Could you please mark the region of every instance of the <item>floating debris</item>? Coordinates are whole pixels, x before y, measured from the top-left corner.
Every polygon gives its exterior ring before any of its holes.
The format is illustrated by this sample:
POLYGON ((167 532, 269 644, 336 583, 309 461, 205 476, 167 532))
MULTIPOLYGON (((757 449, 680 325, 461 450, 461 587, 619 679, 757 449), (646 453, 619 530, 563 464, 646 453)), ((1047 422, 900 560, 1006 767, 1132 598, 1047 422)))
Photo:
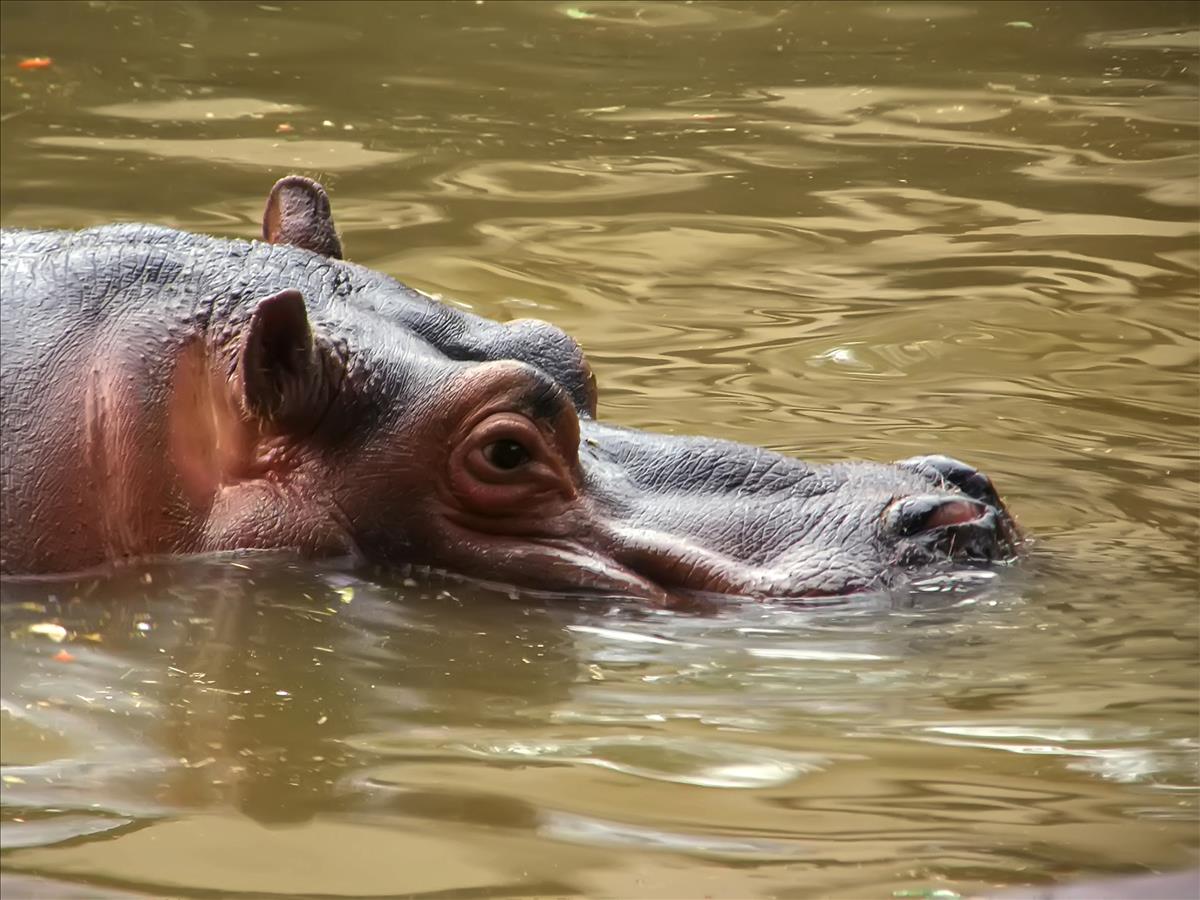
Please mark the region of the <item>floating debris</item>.
POLYGON ((52 66, 53 60, 48 57, 34 57, 21 60, 18 64, 18 68, 25 70, 42 69, 52 66))

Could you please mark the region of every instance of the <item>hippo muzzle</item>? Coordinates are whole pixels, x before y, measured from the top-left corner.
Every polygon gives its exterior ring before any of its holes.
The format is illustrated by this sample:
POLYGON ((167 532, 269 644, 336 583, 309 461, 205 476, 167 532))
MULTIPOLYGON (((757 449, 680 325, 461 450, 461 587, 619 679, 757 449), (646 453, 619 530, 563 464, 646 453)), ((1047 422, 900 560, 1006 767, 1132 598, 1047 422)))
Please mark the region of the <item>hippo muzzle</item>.
POLYGON ((990 562, 1013 555, 1017 530, 999 499, 969 496, 940 472, 950 466, 919 459, 902 466, 859 464, 817 467, 759 448, 702 438, 682 438, 623 431, 590 424, 585 430, 585 472, 610 536, 613 557, 667 591, 783 598, 843 595, 890 586, 901 571, 944 560, 990 562))
MULTIPOLYGON (((588 591, 639 597, 667 605, 709 594, 773 599, 830 597, 887 588, 911 571, 944 561, 986 563, 1014 556, 1018 530, 986 476, 948 457, 918 457, 894 464, 852 463, 816 466, 761 448, 710 438, 670 436, 600 424, 544 369, 507 360, 466 366, 440 380, 445 387, 437 412, 446 422, 400 456, 385 449, 373 455, 372 467, 398 472, 414 454, 428 466, 429 494, 388 499, 387 507, 409 506, 425 511, 424 528, 400 527, 392 540, 380 533, 354 541, 367 558, 413 560, 492 582, 555 591, 588 591)), ((392 426, 411 437, 429 429, 427 410, 414 416, 427 424, 392 426)), ((357 496, 343 505, 362 509, 370 498, 357 496)))

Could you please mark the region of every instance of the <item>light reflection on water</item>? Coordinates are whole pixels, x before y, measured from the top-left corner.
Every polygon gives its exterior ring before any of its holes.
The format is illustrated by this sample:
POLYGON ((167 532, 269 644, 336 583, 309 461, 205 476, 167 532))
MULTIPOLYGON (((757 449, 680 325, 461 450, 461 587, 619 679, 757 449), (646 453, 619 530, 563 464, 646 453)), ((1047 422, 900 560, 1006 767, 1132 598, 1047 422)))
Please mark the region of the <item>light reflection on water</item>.
POLYGON ((609 896, 877 896, 942 886, 960 890, 1194 863, 1197 770, 1197 164, 1196 15, 1186 4, 781 4, 583 3, 566 4, 216 5, 12 4, 3 7, 3 224, 76 227, 130 218, 237 236, 253 236, 269 182, 297 166, 326 179, 350 257, 497 319, 544 316, 581 338, 601 381, 601 416, 622 424, 753 441, 815 459, 894 459, 936 449, 989 470, 1033 537, 1031 557, 1013 570, 942 574, 902 596, 806 607, 736 603, 708 615, 667 614, 609 600, 518 598, 448 580, 371 576, 259 554, 132 569, 103 580, 3 584, 0 722, 4 869, 128 890, 355 896, 432 892, 609 896), (55 57, 52 69, 19 73, 14 61, 35 52, 55 57))

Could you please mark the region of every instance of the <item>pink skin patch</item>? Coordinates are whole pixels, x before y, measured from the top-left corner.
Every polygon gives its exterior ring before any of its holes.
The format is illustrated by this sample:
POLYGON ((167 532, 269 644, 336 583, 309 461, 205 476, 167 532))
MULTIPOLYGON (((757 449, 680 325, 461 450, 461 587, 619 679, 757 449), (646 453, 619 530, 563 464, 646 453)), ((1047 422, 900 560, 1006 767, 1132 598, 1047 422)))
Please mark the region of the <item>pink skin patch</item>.
POLYGON ((988 512, 987 507, 973 501, 957 500, 941 504, 923 525, 923 530, 931 530, 935 528, 965 524, 982 518, 988 512))

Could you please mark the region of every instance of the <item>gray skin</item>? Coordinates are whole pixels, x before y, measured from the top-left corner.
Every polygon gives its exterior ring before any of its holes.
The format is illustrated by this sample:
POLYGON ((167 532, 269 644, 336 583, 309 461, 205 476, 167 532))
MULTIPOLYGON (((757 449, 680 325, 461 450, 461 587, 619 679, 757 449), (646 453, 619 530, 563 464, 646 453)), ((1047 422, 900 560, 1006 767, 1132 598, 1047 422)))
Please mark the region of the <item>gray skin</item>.
POLYGON ((587 590, 669 603, 707 593, 756 597, 822 597, 886 588, 914 570, 950 560, 995 561, 1014 556, 1018 533, 987 477, 947 457, 919 457, 896 464, 850 463, 815 467, 763 449, 714 439, 665 436, 595 422, 596 384, 579 344, 555 326, 532 319, 500 324, 446 306, 377 272, 344 261, 324 189, 308 179, 290 175, 272 189, 264 218, 264 242, 225 240, 146 225, 111 225, 80 231, 4 231, 0 248, 0 412, 3 541, 0 568, 8 574, 61 572, 156 555, 267 548, 433 567, 495 583, 555 591, 587 590))

